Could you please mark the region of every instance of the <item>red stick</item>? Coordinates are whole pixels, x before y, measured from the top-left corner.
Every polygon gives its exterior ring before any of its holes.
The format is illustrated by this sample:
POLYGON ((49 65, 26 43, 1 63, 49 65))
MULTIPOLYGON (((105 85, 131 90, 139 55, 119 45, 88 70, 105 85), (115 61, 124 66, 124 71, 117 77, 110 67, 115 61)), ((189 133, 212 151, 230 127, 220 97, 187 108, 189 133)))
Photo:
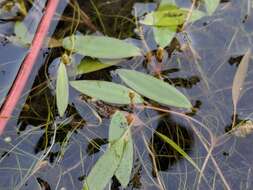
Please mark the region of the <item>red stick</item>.
POLYGON ((4 103, 0 112, 0 135, 2 134, 14 110, 17 103, 18 103, 19 99, 21 96, 29 77, 36 62, 36 60, 41 49, 45 38, 46 37, 52 20, 59 2, 59 0, 48 0, 46 9, 44 15, 41 20, 30 48, 30 51, 23 62, 20 68, 16 78, 4 103))

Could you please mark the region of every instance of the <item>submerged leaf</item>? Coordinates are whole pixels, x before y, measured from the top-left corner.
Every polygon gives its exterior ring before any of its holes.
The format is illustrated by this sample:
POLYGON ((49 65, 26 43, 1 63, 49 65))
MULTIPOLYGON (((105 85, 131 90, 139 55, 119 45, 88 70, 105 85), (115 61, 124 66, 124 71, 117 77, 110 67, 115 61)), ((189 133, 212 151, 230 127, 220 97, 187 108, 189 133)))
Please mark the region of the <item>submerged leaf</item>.
POLYGON ((108 103, 119 104, 121 104, 142 103, 143 101, 141 97, 130 89, 124 86, 110 82, 103 81, 89 80, 82 80, 78 81, 74 81, 70 82, 71 86, 75 88, 77 90, 89 96, 108 103))
POLYGON ((30 34, 27 29, 25 25, 21 22, 16 22, 14 28, 14 32, 17 38, 17 41, 21 43, 21 45, 27 46, 26 45, 31 43, 33 39, 33 35, 30 34))
POLYGON ((68 77, 65 65, 61 62, 58 69, 57 75, 56 90, 56 94, 57 106, 59 114, 61 117, 63 116, 66 109, 68 105, 69 93, 68 77))
POLYGON ((114 38, 103 36, 98 36, 84 35, 86 36, 78 35, 73 35, 75 36, 70 36, 65 38, 63 41, 63 47, 69 50, 74 51, 80 54, 96 58, 112 59, 129 58, 127 57, 140 56, 141 54, 141 50, 137 47, 132 44, 125 42, 125 41, 114 38))
POLYGON ((174 87, 173 86, 168 84, 163 81, 146 74, 139 72, 131 70, 122 69, 118 69, 117 72, 122 80, 130 87, 134 89, 134 90, 142 95, 162 104, 168 105, 171 106, 187 108, 191 108, 192 106, 188 99, 180 92, 174 87))
POLYGON ((124 138, 120 138, 119 140, 113 143, 99 159, 95 164, 89 174, 85 181, 84 188, 82 189, 87 190, 103 190, 113 176, 116 170, 119 166, 122 156, 125 144, 124 138))
POLYGON ((85 59, 81 61, 77 68, 78 75, 79 74, 84 74, 96 71, 110 67, 119 63, 122 60, 105 60, 101 61, 97 59, 87 58, 85 58, 85 59))
POLYGON ((250 59, 251 54, 251 50, 249 49, 244 56, 239 65, 234 78, 232 88, 232 97, 234 108, 234 112, 236 112, 236 110, 237 104, 240 98, 241 92, 242 91, 246 76, 247 76, 248 66, 250 59))
POLYGON ((209 15, 212 15, 219 5, 220 1, 221 0, 204 0, 206 9, 209 15))

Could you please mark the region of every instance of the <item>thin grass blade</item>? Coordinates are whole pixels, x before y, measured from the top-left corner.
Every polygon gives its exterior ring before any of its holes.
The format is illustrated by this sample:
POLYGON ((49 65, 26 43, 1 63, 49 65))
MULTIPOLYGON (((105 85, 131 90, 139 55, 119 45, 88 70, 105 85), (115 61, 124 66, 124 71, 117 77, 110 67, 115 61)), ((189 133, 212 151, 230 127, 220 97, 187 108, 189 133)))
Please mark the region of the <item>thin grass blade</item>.
POLYGON ((186 161, 189 161, 195 169, 200 172, 201 171, 199 167, 198 166, 186 152, 172 140, 166 136, 161 133, 160 133, 156 131, 156 133, 163 141, 167 143, 171 146, 186 159, 188 160, 186 161))

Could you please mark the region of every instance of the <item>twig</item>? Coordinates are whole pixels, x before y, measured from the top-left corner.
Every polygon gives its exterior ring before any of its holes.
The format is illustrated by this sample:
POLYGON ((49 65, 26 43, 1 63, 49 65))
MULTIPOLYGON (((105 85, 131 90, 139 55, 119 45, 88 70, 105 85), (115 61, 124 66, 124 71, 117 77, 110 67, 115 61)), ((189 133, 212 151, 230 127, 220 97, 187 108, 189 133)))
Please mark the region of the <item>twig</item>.
POLYGON ((183 31, 188 23, 192 15, 192 13, 196 4, 196 0, 193 0, 191 7, 187 15, 187 17, 183 25, 182 30, 183 31))

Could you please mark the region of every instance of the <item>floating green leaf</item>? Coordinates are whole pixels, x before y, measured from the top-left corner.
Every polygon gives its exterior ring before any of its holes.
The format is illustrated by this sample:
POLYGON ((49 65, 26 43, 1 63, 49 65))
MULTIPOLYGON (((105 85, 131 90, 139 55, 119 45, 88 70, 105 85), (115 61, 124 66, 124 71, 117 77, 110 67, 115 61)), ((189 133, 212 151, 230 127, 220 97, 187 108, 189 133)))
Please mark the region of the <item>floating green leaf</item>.
POLYGON ((124 148, 124 152, 119 166, 115 173, 115 175, 123 187, 126 187, 128 184, 130 179, 133 163, 133 142, 130 130, 126 119, 123 113, 121 112, 116 112, 113 116, 111 120, 110 128, 109 133, 109 142, 112 142, 121 137, 127 132, 127 134, 125 138, 126 144, 124 148))
POLYGON ((186 152, 172 140, 166 136, 161 133, 160 133, 156 131, 156 133, 163 141, 167 143, 171 146, 186 159, 199 171, 200 171, 199 167, 198 166, 186 152))
POLYGON ((122 112, 116 111, 118 112, 114 113, 110 123, 109 132, 109 142, 112 142, 120 138, 128 129, 128 123, 125 116, 122 112))
POLYGON ((186 11, 182 11, 174 10, 172 11, 158 11, 150 13, 146 15, 143 21, 140 21, 140 23, 147 25, 163 27, 165 26, 168 27, 172 27, 172 29, 176 29, 174 28, 184 23, 186 18, 186 11))
POLYGON ((167 27, 153 27, 153 31, 156 43, 161 47, 163 47, 163 48, 169 45, 174 37, 176 33, 176 30, 174 31, 167 27))
POLYGON ((119 63, 122 60, 105 60, 101 61, 97 59, 90 58, 86 58, 82 60, 78 66, 77 69, 78 74, 84 74, 96 71, 110 67, 119 63))
POLYGON ((122 80, 130 87, 134 89, 134 90, 142 95, 162 104, 178 107, 189 108, 192 106, 188 99, 180 92, 174 87, 173 86, 166 83, 165 82, 153 77, 154 76, 147 75, 143 73, 131 70, 122 69, 118 69, 117 72, 122 80))
POLYGON ((141 50, 137 47, 131 44, 119 39, 103 36, 96 36, 86 35, 84 36, 80 35, 76 35, 74 36, 66 37, 63 41, 63 45, 66 49, 75 51, 76 52, 83 55, 92 57, 97 58, 112 59, 129 58, 127 57, 140 56, 141 54, 141 50))
MULTIPOLYGON (((160 5, 157 10, 150 13, 145 16, 144 20, 141 20, 140 23, 146 25, 153 26, 153 31, 155 39, 158 45, 163 48, 170 44, 171 41, 175 35, 179 26, 183 25, 187 18, 188 14, 190 10, 185 8, 181 8, 177 7, 174 1, 168 0, 163 0, 165 1, 161 1, 160 5)), ((195 10, 191 11, 191 16, 189 19, 190 22, 193 22, 201 18, 206 15, 204 12, 195 9, 195 10)))
POLYGON ((221 0, 204 0, 206 9, 209 15, 212 15, 219 5, 220 1, 221 0))
POLYGON ((118 168, 115 173, 115 177, 116 176, 118 180, 125 189, 130 180, 133 164, 133 142, 130 130, 128 132, 128 137, 127 141, 125 145, 123 154, 122 159, 118 168))
POLYGON ((56 85, 56 95, 57 105, 58 111, 60 116, 63 116, 66 109, 68 105, 69 91, 68 81, 68 77, 65 65, 61 62, 58 69, 56 85))
POLYGON ((82 189, 87 190, 103 190, 106 186, 115 173, 116 169, 119 167, 122 157, 125 144, 125 140, 121 137, 120 139, 114 142, 99 159, 93 167, 85 181, 84 188, 82 189))
POLYGON ((72 86, 77 90, 89 96, 108 103, 121 104, 142 103, 143 101, 141 97, 136 93, 130 89, 124 86, 110 82, 103 81, 89 80, 82 80, 78 81, 74 81, 70 82, 71 86, 72 86))
POLYGON ((123 113, 118 111, 113 115, 111 120, 109 132, 109 140, 110 144, 104 155, 98 160, 86 179, 84 186, 84 190, 103 190, 114 174, 123 186, 126 186, 129 182, 130 177, 132 168, 133 155, 132 142, 127 121, 123 113))
POLYGON ((161 6, 157 9, 159 10, 150 13, 145 16, 144 20, 140 21, 140 23, 147 25, 163 27, 169 27, 173 30, 172 31, 176 30, 176 28, 184 23, 187 16, 188 11, 184 10, 179 8, 174 5, 167 4, 163 6, 161 6))

